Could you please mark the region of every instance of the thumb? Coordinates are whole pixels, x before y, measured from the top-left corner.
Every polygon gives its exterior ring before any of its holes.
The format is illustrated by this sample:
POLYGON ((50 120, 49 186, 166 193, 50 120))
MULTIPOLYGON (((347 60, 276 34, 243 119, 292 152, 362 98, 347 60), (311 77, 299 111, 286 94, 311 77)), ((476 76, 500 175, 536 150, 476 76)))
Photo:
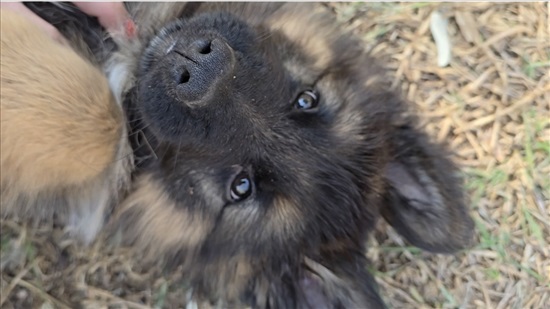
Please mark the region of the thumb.
POLYGON ((133 36, 133 27, 134 27, 132 19, 122 2, 74 2, 75 5, 85 13, 92 16, 97 17, 101 25, 107 29, 112 34, 124 34, 127 36, 133 36), (128 30, 130 26, 132 29, 128 30))

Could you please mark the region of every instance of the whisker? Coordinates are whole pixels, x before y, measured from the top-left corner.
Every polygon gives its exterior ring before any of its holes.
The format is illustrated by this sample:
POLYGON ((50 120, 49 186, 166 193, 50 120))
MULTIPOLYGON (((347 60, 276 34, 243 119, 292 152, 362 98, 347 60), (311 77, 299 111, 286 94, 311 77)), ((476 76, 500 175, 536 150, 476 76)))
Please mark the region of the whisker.
MULTIPOLYGON (((128 154, 122 155, 120 158, 116 158, 112 161, 110 162, 113 163, 119 161, 120 161, 129 157, 133 155, 133 151, 131 150, 128 154)), ((138 149, 140 147, 139 145, 138 149)))
POLYGON ((176 153, 175 157, 174 164, 173 168, 176 169, 177 165, 178 156, 180 151, 181 145, 181 139, 178 144, 177 152, 176 153))
POLYGON ((129 123, 133 123, 138 122, 144 120, 144 117, 140 117, 140 118, 133 119, 125 122, 129 123))
POLYGON ((272 31, 266 30, 264 34, 258 34, 258 41, 261 42, 265 41, 266 40, 274 35, 274 32, 272 31))
POLYGON ((129 134, 128 133, 128 137, 134 136, 134 135, 139 133, 148 128, 151 124, 146 124, 146 125, 140 128, 137 128, 133 130, 134 131, 129 134))
POLYGON ((158 159, 158 157, 155 151, 148 140, 144 132, 142 131, 139 132, 142 133, 143 138, 145 142, 149 148, 152 152, 155 157, 155 159, 159 160, 158 159))

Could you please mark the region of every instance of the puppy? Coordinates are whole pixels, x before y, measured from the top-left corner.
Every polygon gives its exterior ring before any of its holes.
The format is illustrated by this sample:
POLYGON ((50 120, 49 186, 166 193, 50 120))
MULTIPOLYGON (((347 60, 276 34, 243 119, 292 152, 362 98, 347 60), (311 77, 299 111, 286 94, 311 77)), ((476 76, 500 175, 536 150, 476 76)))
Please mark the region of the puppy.
MULTIPOLYGON (((291 3, 133 3, 127 5, 138 26, 139 42, 116 41, 119 49, 102 62, 108 76, 117 77, 111 87, 123 98, 137 167, 131 192, 118 208, 110 223, 111 231, 152 259, 163 259, 167 266, 180 266, 193 287, 195 300, 223 303, 224 308, 242 304, 258 308, 384 308, 373 278, 366 269, 365 240, 380 214, 415 246, 434 252, 450 253, 468 246, 472 236, 473 224, 465 204, 460 179, 444 148, 435 144, 419 129, 404 100, 390 89, 385 74, 365 52, 357 39, 337 27, 334 18, 319 5, 291 3)), ((74 32, 75 27, 82 29, 81 36, 88 36, 73 16, 75 9, 35 6, 34 10, 57 25, 62 32, 74 32)))
POLYGON ((127 181, 132 151, 128 144, 124 118, 121 108, 114 99, 106 79, 101 71, 70 48, 61 45, 51 39, 40 29, 25 18, 11 11, 1 10, 1 18, 1 162, 1 216, 14 216, 38 222, 55 218, 86 244, 93 240, 102 227, 105 213, 127 181))

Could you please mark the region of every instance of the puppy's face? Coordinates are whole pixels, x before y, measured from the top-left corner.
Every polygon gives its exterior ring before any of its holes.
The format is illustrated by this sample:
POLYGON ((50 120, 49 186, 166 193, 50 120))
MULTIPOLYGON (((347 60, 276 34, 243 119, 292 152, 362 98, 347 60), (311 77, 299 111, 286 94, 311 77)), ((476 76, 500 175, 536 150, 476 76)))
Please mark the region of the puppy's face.
POLYGON ((339 45, 339 36, 327 37, 317 35, 296 42, 289 35, 293 30, 269 21, 256 24, 248 24, 228 13, 208 13, 168 25, 152 40, 143 55, 138 76, 136 100, 146 137, 155 153, 154 158, 146 164, 154 182, 160 184, 175 207, 172 211, 199 214, 201 226, 209 226, 201 246, 204 253, 214 250, 217 254, 278 255, 343 238, 356 238, 358 224, 364 223, 365 211, 360 209, 366 197, 378 189, 378 178, 383 160, 384 123, 388 120, 384 109, 368 100, 374 94, 365 92, 364 66, 348 65, 363 57, 358 47, 345 40, 339 45), (309 52, 311 48, 327 48, 323 51, 309 52))

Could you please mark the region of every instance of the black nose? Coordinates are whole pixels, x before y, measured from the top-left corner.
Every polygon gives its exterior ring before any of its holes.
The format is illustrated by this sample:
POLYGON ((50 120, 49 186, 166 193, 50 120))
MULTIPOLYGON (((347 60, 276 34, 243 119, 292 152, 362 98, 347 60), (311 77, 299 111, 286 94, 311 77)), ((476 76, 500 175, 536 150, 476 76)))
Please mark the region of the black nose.
POLYGON ((175 83, 177 95, 184 102, 191 105, 198 104, 198 105, 207 104, 211 94, 221 88, 222 84, 228 81, 228 76, 232 74, 234 63, 233 51, 225 41, 219 38, 213 39, 200 38, 183 42, 178 42, 170 52, 173 56, 169 57, 169 61, 173 62, 173 79, 175 83))

